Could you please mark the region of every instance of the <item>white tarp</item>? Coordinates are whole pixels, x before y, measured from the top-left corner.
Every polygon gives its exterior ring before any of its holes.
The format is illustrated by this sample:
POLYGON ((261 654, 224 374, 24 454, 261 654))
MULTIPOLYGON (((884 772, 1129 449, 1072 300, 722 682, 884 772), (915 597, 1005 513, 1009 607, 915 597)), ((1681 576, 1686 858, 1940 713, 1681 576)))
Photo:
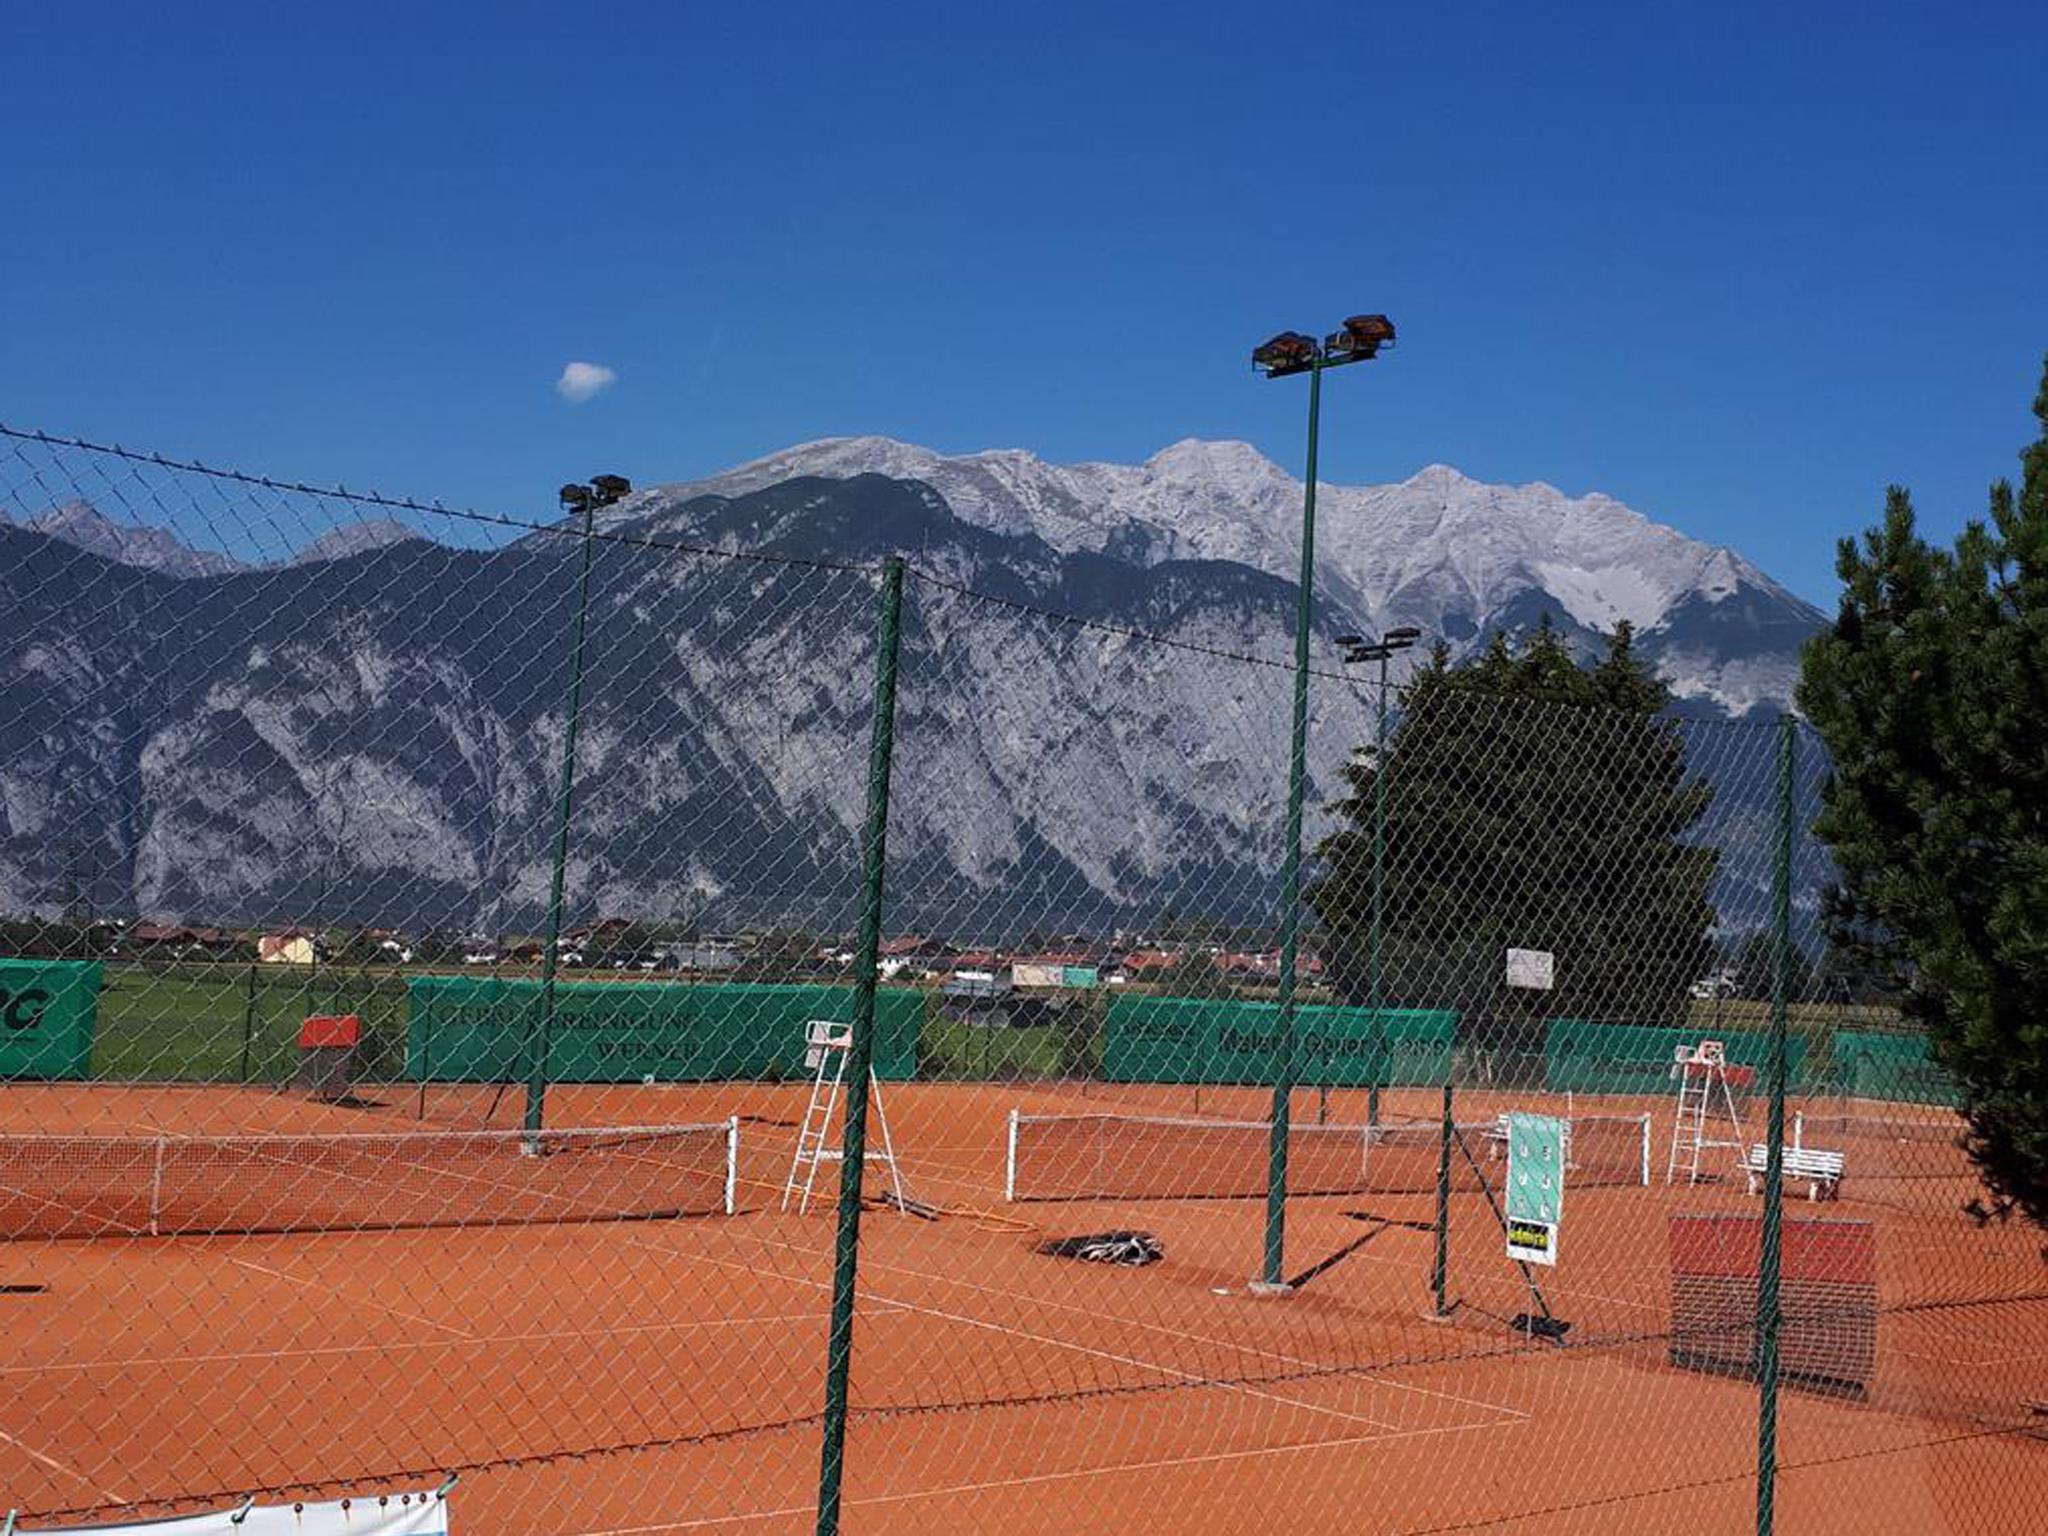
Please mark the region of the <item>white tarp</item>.
MULTIPOLYGON (((298 1504, 234 1506, 222 1510, 164 1520, 122 1522, 116 1525, 64 1528, 64 1536, 85 1536, 89 1532, 119 1532, 123 1536, 266 1536, 447 1536, 449 1498, 432 1490, 372 1495, 341 1500, 298 1504)), ((18 1526, 21 1536, 31 1533, 18 1526)))

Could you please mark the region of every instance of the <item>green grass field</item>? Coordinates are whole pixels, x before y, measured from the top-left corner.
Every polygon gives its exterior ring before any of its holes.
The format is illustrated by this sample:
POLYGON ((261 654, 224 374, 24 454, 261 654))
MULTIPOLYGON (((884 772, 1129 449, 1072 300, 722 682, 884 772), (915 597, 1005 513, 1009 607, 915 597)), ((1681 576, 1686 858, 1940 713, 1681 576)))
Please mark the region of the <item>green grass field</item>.
POLYGON ((972 1025, 928 1011, 920 1030, 917 1074, 920 1079, 994 1081, 1017 1078, 1048 1078, 1062 1076, 1058 1032, 1049 1026, 1000 1028, 972 1025))
POLYGON ((394 1068, 402 1054, 406 978, 394 973, 197 963, 158 967, 108 965, 104 972, 92 1061, 93 1076, 100 1079, 135 1080, 280 1082, 289 1077, 296 1062, 298 1029, 305 1016, 317 1013, 357 1013, 394 1068))

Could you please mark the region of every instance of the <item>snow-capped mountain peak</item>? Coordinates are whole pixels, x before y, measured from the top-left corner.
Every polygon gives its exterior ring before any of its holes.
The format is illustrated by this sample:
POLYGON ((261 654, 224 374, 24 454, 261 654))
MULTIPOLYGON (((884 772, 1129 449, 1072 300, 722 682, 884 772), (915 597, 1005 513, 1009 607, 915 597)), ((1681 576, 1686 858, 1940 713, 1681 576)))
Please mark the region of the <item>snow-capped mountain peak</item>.
MULTIPOLYGON (((1445 463, 1431 463, 1395 484, 1350 486, 1324 481, 1318 485, 1318 593, 1369 629, 1409 623, 1463 646, 1492 628, 1521 626, 1541 610, 1590 632, 1631 623, 1654 649, 1660 631, 1684 620, 1688 670, 1670 675, 1679 694, 1713 700, 1736 712, 1788 698, 1797 658, 1781 639, 1817 625, 1821 616, 1737 554, 1687 536, 1601 493, 1572 496, 1550 484, 1489 485, 1445 463), (1740 594, 1753 596, 1728 639, 1743 661, 1742 676, 1723 679, 1700 647, 1699 611, 1740 594), (1756 624, 1776 625, 1773 656, 1759 656, 1756 624)), ((924 481, 967 523, 1003 535, 1033 534, 1062 554, 1090 550, 1146 567, 1175 559, 1229 560, 1290 580, 1298 568, 1302 483, 1247 442, 1184 439, 1137 464, 1055 464, 1015 448, 951 456, 884 437, 865 436, 800 444, 703 481, 660 488, 662 496, 738 495, 802 475, 845 478, 865 472, 924 481)))

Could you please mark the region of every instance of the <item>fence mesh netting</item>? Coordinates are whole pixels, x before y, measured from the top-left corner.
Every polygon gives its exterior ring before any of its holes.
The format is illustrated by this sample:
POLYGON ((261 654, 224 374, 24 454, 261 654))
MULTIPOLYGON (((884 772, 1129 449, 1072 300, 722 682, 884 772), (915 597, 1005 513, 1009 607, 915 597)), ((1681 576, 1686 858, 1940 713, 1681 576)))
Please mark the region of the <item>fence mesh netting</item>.
POLYGON ((812 1530, 823 1497, 844 1530, 1753 1531, 1762 1453, 1780 1530, 1924 1533, 2030 1529, 2048 1484, 2048 1276, 2038 1229, 1977 1219, 1955 1084, 1823 922, 1832 865, 1812 832, 1827 759, 1805 728, 1672 701, 1625 641, 1584 657, 1549 630, 1347 667, 1340 605, 1318 606, 1308 694, 1298 953, 1285 933, 1294 592, 1286 582, 1190 561, 1108 570, 1025 557, 905 481, 796 481, 734 498, 641 491, 566 519, 520 519, 271 481, 0 428, 0 1372, 0 1501, 28 1531, 459 1478, 462 1523, 531 1532, 812 1530), (847 1065, 873 1065, 859 1210, 842 1209, 847 1065))

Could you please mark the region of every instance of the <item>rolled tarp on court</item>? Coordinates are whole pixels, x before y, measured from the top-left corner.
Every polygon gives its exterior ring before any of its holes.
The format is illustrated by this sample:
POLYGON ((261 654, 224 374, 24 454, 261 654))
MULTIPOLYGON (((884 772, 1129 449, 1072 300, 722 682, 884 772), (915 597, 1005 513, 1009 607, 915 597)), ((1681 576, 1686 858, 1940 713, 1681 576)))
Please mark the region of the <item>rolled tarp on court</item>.
MULTIPOLYGON (((555 1014, 549 1033, 547 1076, 551 1082, 721 1081, 795 1078, 805 1074, 805 1024, 812 1019, 849 1020, 854 1004, 852 987, 801 984, 634 982, 557 982, 555 1014)), ((406 1044, 407 1077, 413 1081, 504 1082, 522 1078, 544 995, 538 980, 437 976, 413 978, 408 985, 406 1044)), ((907 1080, 913 1073, 924 996, 913 990, 889 989, 877 992, 874 1070, 885 1080, 907 1080)))
MULTIPOLYGON (((1279 1045, 1279 1017, 1276 1003, 1223 999, 1120 996, 1112 999, 1105 1023, 1101 1069, 1106 1080, 1120 1082, 1258 1084, 1272 1082, 1279 1045)), ((1304 1086, 1428 1085, 1443 1083, 1449 1074, 1457 1020, 1455 1011, 1310 1004, 1295 1008, 1295 1081, 1304 1086)))
POLYGON ((0 957, 0 1080, 88 1079, 102 969, 99 961, 60 961, 0 957))

